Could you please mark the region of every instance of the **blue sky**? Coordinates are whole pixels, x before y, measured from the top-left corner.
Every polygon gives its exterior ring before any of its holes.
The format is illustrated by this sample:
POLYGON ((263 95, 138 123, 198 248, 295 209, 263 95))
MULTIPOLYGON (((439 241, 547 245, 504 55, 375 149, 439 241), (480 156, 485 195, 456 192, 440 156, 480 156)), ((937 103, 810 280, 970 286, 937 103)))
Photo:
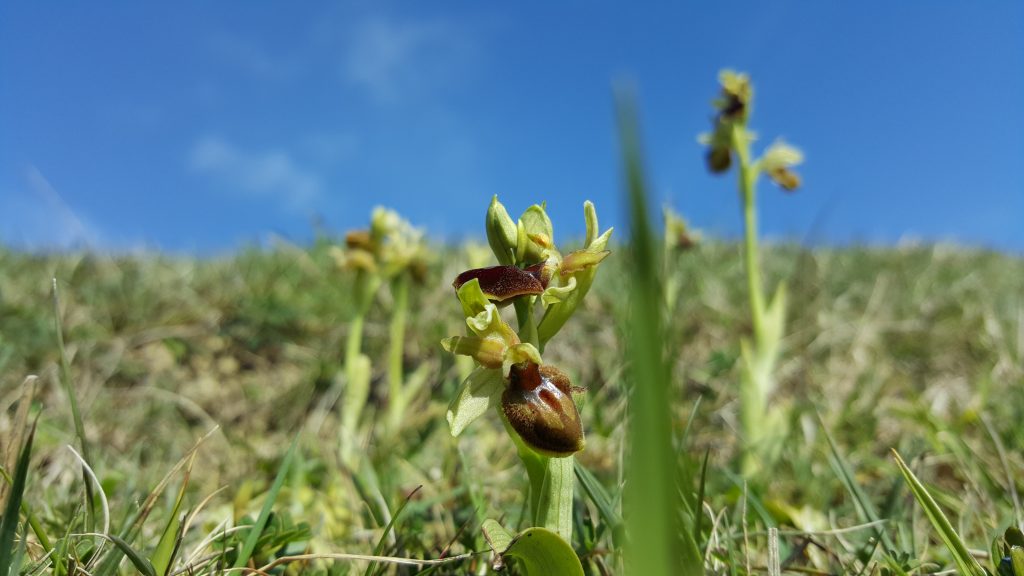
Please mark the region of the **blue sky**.
POLYGON ((0 5, 0 242, 36 248, 79 246, 120 250, 142 247, 202 254, 219 253, 277 235, 306 242, 320 224, 335 232, 362 225, 375 204, 392 206, 439 238, 479 235, 488 199, 496 192, 513 213, 546 198, 560 237, 582 233, 582 200, 593 199, 604 222, 620 225, 623 207, 610 85, 626 77, 637 87, 652 191, 710 234, 732 237, 741 229, 734 181, 707 175, 695 136, 708 128, 718 69, 728 66, 752 73, 757 91, 753 125, 765 144, 779 136, 805 149, 804 189, 790 197, 764 183, 760 196, 765 234, 817 244, 894 243, 903 239, 946 240, 1023 252, 1024 239, 1024 3, 947 1, 854 2, 812 1, 628 3, 594 2, 267 2, 85 3, 5 2, 0 5))

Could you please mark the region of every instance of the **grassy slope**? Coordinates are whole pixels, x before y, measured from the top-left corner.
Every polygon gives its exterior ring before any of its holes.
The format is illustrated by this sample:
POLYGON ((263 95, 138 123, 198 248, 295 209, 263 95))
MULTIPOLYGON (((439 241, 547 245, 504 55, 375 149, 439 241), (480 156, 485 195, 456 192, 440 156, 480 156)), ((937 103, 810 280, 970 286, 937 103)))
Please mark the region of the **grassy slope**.
MULTIPOLYGON (((770 282, 788 278, 792 304, 777 401, 793 406, 790 439, 769 481, 747 488, 752 501, 744 508, 734 476, 738 336, 748 330, 740 255, 733 245, 707 244, 670 261, 679 291, 668 344, 677 356, 675 407, 679 431, 698 397, 703 396, 686 452, 698 456, 710 450, 707 505, 721 520, 703 522, 722 570, 764 567, 766 518, 783 528, 783 556, 807 548, 794 563, 840 574, 860 566, 871 529, 807 538, 786 530, 823 531, 864 522, 834 469, 817 417, 819 413, 860 485, 889 523, 883 528, 913 564, 926 559, 948 567, 950 561, 911 500, 887 452, 897 447, 930 486, 968 543, 981 550, 1015 518, 1007 477, 1024 478, 1024 431, 1019 424, 1024 408, 1024 262, 1007 256, 944 247, 889 250, 844 249, 803 252, 787 247, 771 248, 765 264, 770 282), (1009 452, 1003 463, 982 420, 989 420, 1009 452), (749 511, 744 539, 741 510, 749 511)), ((185 554, 226 518, 257 513, 291 437, 305 424, 298 459, 275 510, 311 530, 308 546, 318 552, 371 553, 380 535, 380 528, 339 462, 336 396, 348 303, 348 281, 321 244, 309 250, 286 246, 209 261, 155 257, 112 259, 90 255, 30 256, 0 250, 0 409, 16 403, 22 378, 31 372, 42 376, 39 426, 26 498, 52 539, 59 539, 81 515, 82 477, 65 445, 75 443, 69 406, 59 385, 49 286, 52 275, 60 282, 67 349, 96 469, 110 502, 112 523, 118 524, 200 436, 216 423, 222 427, 198 452, 186 497, 189 508, 222 486, 185 537, 185 554)), ((449 280, 467 264, 461 252, 453 251, 433 269, 427 286, 414 289, 406 350, 408 372, 427 366, 430 393, 413 406, 400 436, 370 440, 367 451, 384 499, 394 511, 404 495, 424 485, 399 522, 397 541, 386 549, 397 556, 430 557, 483 549, 475 509, 513 525, 522 513, 515 456, 496 420, 473 426, 458 443, 449 438, 442 414, 459 379, 459 369, 436 342, 463 329, 449 280)), ((623 432, 621 317, 625 312, 623 268, 614 256, 601 271, 586 308, 549 347, 544 359, 568 370, 589 392, 582 408, 589 444, 579 459, 617 495, 623 432)), ((385 288, 368 320, 364 344, 375 365, 374 401, 384 396, 389 296, 385 288)), ((613 571, 620 562, 607 530, 596 537, 588 524, 601 522, 588 506, 576 547, 613 571)), ((146 554, 155 547, 175 501, 177 478, 134 542, 146 554)), ((0 418, 0 439, 9 437, 10 418, 0 418)))

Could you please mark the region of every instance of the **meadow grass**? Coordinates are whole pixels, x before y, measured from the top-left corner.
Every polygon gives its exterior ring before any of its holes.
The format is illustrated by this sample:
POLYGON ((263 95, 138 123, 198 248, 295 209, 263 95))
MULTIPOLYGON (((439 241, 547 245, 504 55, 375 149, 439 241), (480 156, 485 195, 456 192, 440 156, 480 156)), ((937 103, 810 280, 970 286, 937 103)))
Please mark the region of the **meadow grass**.
MULTIPOLYGON (((40 375, 26 422, 38 420, 20 506, 22 521, 4 558, 16 558, 24 573, 136 573, 224 573, 233 565, 268 566, 271 573, 486 574, 491 561, 480 523, 490 516, 514 531, 530 523, 521 492, 527 480, 495 414, 456 442, 448 432, 443 412, 467 368, 440 349, 439 340, 464 329, 451 279, 472 266, 470 249, 438 246, 424 286, 410 291, 401 369, 428 373, 425 393, 409 401, 397 431, 386 433, 388 387, 397 370, 389 340, 394 295, 385 287, 365 317, 361 349, 373 361, 370 395, 362 425, 359 470, 341 459, 339 401, 353 279, 334 266, 329 249, 341 240, 322 238, 306 248, 285 243, 207 260, 163 255, 33 254, 0 249, 0 454, 5 476, 17 482, 18 408, 27 374, 40 375), (368 562, 369 556, 455 560, 443 563, 368 562), (57 278, 63 351, 56 330, 51 278, 57 278), (70 445, 89 463, 85 470, 70 445)), ((751 333, 742 251, 735 243, 708 241, 664 258, 677 293, 672 317, 664 318, 664 357, 672 361, 668 392, 675 464, 688 472, 679 486, 700 522, 687 522, 709 574, 768 573, 770 529, 776 529, 781 573, 830 574, 927 573, 956 569, 957 561, 914 498, 889 450, 896 449, 980 565, 994 567, 990 543, 1012 525, 1020 526, 1024 431, 1024 262, 1013 256, 946 245, 875 249, 858 247, 806 249, 780 243, 763 248, 763 274, 770 285, 786 279, 791 302, 773 401, 787 406, 790 432, 775 468, 756 482, 743 481, 737 398, 739 336, 751 333)), ((634 370, 627 361, 629 287, 635 276, 627 247, 616 243, 585 303, 543 354, 589 390, 580 405, 588 446, 578 456, 573 544, 588 574, 622 573, 626 543, 622 515, 629 421, 626 400, 634 370)))

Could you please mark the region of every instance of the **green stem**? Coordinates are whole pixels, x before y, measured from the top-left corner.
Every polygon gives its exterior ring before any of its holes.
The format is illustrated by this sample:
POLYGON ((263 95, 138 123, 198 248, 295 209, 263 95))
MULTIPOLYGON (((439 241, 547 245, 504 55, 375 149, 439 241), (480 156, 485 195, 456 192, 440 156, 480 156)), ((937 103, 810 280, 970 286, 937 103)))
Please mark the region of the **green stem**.
POLYGON ((356 432, 363 407, 368 396, 369 388, 367 375, 361 374, 366 370, 360 369, 361 359, 361 345, 365 314, 363 310, 358 309, 349 323, 349 331, 346 347, 344 373, 345 371, 345 391, 341 417, 341 446, 342 458, 347 464, 351 464, 354 453, 356 432))
POLYGON ((758 252, 758 229, 756 205, 756 185, 759 174, 759 167, 751 162, 748 137, 744 126, 737 124, 732 127, 732 144, 739 161, 739 187, 743 206, 745 230, 745 245, 744 252, 754 336, 753 343, 745 360, 744 373, 741 380, 741 421, 745 444, 742 467, 746 476, 753 476, 761 467, 765 439, 768 435, 767 424, 767 395, 772 386, 774 355, 770 352, 764 329, 766 311, 758 252))
POLYGON ((403 393, 403 369, 404 339, 408 307, 409 285, 409 275, 402 272, 393 282, 394 304, 390 327, 389 374, 389 426, 391 430, 396 430, 403 413, 405 399, 403 393))
POLYGON ((346 343, 345 368, 346 376, 351 373, 355 361, 361 353, 361 349, 362 335, 364 323, 364 314, 359 310, 350 321, 348 337, 346 343))
POLYGON ((571 543, 572 533, 572 515, 575 477, 573 456, 554 458, 539 454, 524 443, 508 422, 500 406, 498 410, 509 434, 517 448, 518 454, 527 471, 530 488, 530 507, 533 526, 543 527, 558 533, 565 541, 571 543))
POLYGON ((534 317, 533 310, 534 297, 527 296, 518 298, 514 300, 514 305, 517 317, 518 328, 518 335, 523 342, 531 343, 541 351, 536 322, 534 317))
POLYGON ((743 204, 745 231, 745 261, 755 341, 759 345, 763 336, 763 319, 765 308, 758 254, 758 230, 756 206, 756 185, 758 170, 751 164, 748 139, 745 134, 745 129, 740 125, 734 125, 732 132, 732 142, 739 160, 739 183, 741 199, 743 204))

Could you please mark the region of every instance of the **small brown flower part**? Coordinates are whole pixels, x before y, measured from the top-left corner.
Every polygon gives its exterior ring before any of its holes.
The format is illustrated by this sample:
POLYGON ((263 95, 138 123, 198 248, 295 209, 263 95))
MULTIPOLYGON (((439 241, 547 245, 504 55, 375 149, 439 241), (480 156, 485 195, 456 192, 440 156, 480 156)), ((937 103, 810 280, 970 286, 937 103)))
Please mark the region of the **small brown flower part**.
POLYGON ((554 267, 548 265, 548 261, 544 261, 527 267, 523 270, 538 279, 542 287, 546 289, 553 273, 554 267))
POLYGON ((768 172, 769 177, 786 192, 794 192, 801 184, 801 178, 797 173, 785 167, 778 167, 768 172))
POLYGON ((494 302, 502 302, 518 296, 529 295, 537 295, 543 293, 544 287, 539 278, 532 273, 513 266, 503 265, 469 270, 458 275, 453 284, 457 291, 464 283, 476 278, 485 297, 494 302))
POLYGON ((345 242, 347 247, 351 249, 360 249, 370 251, 374 249, 372 237, 368 230, 354 230, 346 233, 345 242))
POLYGON ((565 457, 583 449, 585 443, 583 431, 578 411, 572 396, 574 389, 567 375, 551 365, 539 366, 531 361, 512 365, 509 373, 508 385, 502 396, 502 409, 510 425, 529 446, 538 452, 555 457, 565 457))
POLYGON ((711 147, 707 154, 707 165, 710 172, 716 174, 722 173, 726 171, 730 168, 732 162, 731 151, 728 147, 711 147))

